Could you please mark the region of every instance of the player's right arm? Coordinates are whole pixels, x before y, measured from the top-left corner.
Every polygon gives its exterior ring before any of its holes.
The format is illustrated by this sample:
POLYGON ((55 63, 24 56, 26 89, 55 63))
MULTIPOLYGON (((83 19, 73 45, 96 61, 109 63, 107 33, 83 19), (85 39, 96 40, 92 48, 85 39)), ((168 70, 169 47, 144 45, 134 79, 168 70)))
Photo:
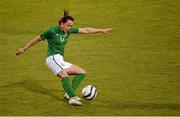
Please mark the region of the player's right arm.
POLYGON ((28 50, 30 48, 36 44, 41 41, 41 37, 39 36, 38 36, 34 38, 25 46, 26 47, 20 48, 16 51, 16 54, 17 56, 22 54, 28 50))

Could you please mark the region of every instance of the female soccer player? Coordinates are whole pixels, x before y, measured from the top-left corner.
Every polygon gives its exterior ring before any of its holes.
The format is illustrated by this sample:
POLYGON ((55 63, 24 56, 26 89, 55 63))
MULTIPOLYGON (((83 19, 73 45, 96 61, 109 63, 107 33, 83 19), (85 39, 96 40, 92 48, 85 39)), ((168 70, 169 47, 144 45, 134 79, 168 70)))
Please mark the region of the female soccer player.
POLYGON ((24 47, 17 50, 16 55, 20 55, 24 53, 31 47, 41 41, 47 39, 48 45, 48 49, 47 54, 46 63, 48 67, 56 76, 61 78, 62 85, 65 92, 65 93, 64 97, 69 100, 69 104, 81 106, 82 104, 79 97, 77 97, 75 92, 77 88, 85 77, 86 73, 84 69, 78 66, 65 61, 64 60, 63 58, 64 54, 64 49, 70 35, 71 34, 75 34, 79 33, 83 34, 96 33, 101 33, 105 34, 112 31, 114 29, 110 28, 101 29, 93 28, 79 28, 73 27, 74 18, 73 17, 69 15, 67 11, 64 11, 64 15, 63 16, 59 21, 59 25, 51 27, 49 29, 33 39, 24 47), (69 80, 69 75, 75 75, 75 76, 72 80, 72 85, 69 80))

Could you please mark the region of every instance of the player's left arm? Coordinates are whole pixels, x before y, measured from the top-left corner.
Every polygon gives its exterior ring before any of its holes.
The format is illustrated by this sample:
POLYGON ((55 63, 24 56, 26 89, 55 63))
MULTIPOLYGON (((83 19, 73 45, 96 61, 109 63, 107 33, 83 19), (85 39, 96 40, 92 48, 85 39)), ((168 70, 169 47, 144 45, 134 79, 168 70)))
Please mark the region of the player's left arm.
POLYGON ((86 34, 97 33, 101 33, 106 34, 113 31, 113 28, 101 28, 103 29, 97 28, 79 28, 79 33, 82 34, 86 34))

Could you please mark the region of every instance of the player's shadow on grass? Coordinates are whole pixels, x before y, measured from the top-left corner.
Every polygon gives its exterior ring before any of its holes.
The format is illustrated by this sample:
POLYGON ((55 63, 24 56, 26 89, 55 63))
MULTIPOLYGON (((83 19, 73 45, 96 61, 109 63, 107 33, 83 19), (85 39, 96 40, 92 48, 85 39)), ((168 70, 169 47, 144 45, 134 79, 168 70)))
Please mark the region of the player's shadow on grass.
POLYGON ((25 88, 25 89, 33 92, 36 93, 45 95, 50 96, 55 99, 57 100, 61 100, 64 101, 64 100, 61 96, 63 95, 59 92, 63 92, 61 90, 51 89, 47 89, 41 86, 41 85, 42 84, 38 83, 42 81, 32 80, 25 80, 23 81, 18 83, 19 86, 20 84, 20 86, 25 88))

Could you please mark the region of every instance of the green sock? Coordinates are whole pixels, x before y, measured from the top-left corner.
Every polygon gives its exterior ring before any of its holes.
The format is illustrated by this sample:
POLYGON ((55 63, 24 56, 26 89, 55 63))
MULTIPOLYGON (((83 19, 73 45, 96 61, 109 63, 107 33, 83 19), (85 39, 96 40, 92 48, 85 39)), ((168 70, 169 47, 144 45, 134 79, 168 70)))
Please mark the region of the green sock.
POLYGON ((76 96, 74 91, 70 83, 69 78, 70 77, 64 77, 63 79, 62 77, 61 83, 62 81, 64 91, 68 94, 69 97, 73 97, 76 96))
POLYGON ((78 74, 73 78, 72 83, 72 87, 74 90, 75 92, 77 88, 80 84, 81 82, 85 77, 85 74, 83 73, 79 73, 81 74, 78 74))

